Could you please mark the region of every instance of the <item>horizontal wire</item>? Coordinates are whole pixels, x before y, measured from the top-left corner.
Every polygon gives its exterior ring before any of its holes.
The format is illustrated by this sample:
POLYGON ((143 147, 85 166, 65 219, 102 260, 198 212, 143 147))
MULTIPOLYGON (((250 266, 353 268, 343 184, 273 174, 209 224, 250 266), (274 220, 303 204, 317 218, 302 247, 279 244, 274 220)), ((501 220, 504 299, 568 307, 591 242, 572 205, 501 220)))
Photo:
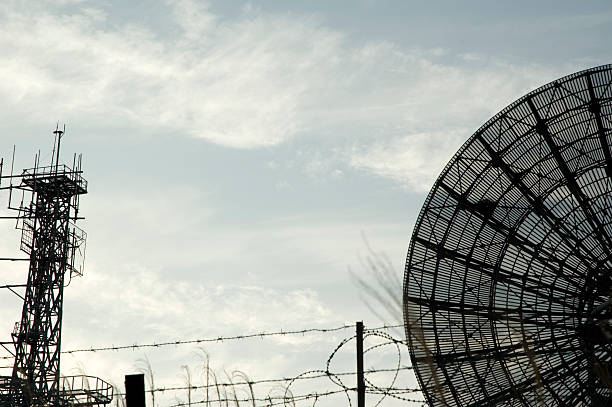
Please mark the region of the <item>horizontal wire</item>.
POLYGON ((346 392, 343 390, 335 390, 318 393, 318 392, 289 397, 283 396, 269 396, 265 398, 222 398, 211 400, 194 401, 174 404, 169 407, 181 407, 199 404, 214 402, 267 402, 266 406, 273 406, 287 403, 288 402, 294 403, 297 401, 303 401, 311 399, 316 399, 323 397, 346 392))
MULTIPOLYGON (((147 393, 153 393, 170 391, 191 390, 195 390, 218 387, 229 387, 243 385, 253 385, 265 383, 275 383, 302 380, 310 380, 320 378, 329 377, 330 375, 341 376, 357 375, 357 372, 325 373, 320 373, 310 376, 301 376, 311 373, 316 373, 321 371, 309 371, 311 372, 306 372, 297 377, 289 377, 273 379, 267 379, 237 382, 228 382, 216 383, 205 385, 197 385, 177 387, 172 387, 158 388, 146 390, 147 393)), ((369 369, 364 371, 364 374, 386 372, 395 372, 399 369, 394 368, 392 369, 369 369)), ((393 390, 412 392, 421 391, 417 388, 411 389, 394 389, 393 390)), ((412 370, 413 366, 404 366, 398 370, 412 370)), ((116 393, 116 395, 124 396, 126 393, 116 393)))
POLYGON ((338 331, 353 327, 351 326, 344 326, 340 327, 327 329, 320 329, 316 328, 292 331, 266 332, 251 334, 228 336, 224 336, 213 338, 207 338, 188 340, 180 340, 156 343, 110 346, 105 347, 81 349, 62 351, 62 353, 69 354, 87 352, 109 351, 132 350, 142 348, 153 348, 169 346, 175 346, 189 344, 194 344, 212 342, 221 342, 225 341, 246 339, 259 337, 262 338, 270 336, 288 335, 297 334, 302 334, 314 332, 323 333, 338 331))
MULTIPOLYGON (((218 398, 198 401, 184 402, 173 404, 169 407, 183 407, 187 406, 207 403, 250 402, 266 402, 265 406, 267 407, 290 403, 294 405, 295 402, 303 401, 311 399, 316 399, 342 393, 346 393, 346 391, 342 389, 343 390, 334 390, 323 392, 315 392, 303 395, 291 396, 270 396, 263 398, 218 398)), ((425 403, 425 399, 411 399, 405 398, 403 401, 422 404, 425 403)))
MULTIPOLYGON (((175 346, 189 344, 194 344, 212 342, 220 342, 234 340, 238 340, 254 338, 262 338, 274 336, 280 336, 311 333, 324 333, 335 332, 355 327, 355 325, 345 325, 340 327, 330 328, 312 328, 297 330, 266 332, 229 336, 222 336, 214 338, 207 338, 188 340, 180 340, 156 343, 109 346, 103 347, 78 349, 62 351, 61 353, 68 354, 87 352, 109 351, 132 350, 142 348, 153 348, 169 346, 175 346)), ((405 325, 401 324, 399 325, 384 325, 370 330, 379 330, 403 327, 405 325)))
MULTIPOLYGON (((338 390, 290 397, 282 396, 269 396, 265 398, 257 398, 239 399, 233 398, 197 401, 196 402, 175 404, 171 407, 180 407, 192 404, 200 404, 212 402, 265 402, 268 407, 292 402, 301 401, 342 393, 346 393, 357 390, 340 383, 335 383, 333 377, 346 376, 355 376, 357 372, 348 372, 334 373, 329 371, 329 363, 338 350, 349 341, 356 337, 352 336, 343 340, 329 357, 327 370, 313 370, 302 373, 298 376, 272 379, 223 383, 216 383, 204 385, 157 388, 145 391, 152 394, 174 391, 188 391, 211 388, 225 388, 244 385, 252 386, 256 384, 267 383, 287 383, 288 388, 297 381, 329 377, 333 383, 342 386, 338 390), (277 403, 272 400, 279 400, 277 403)), ((212 338, 145 344, 125 345, 63 351, 62 353, 92 352, 112 350, 122 350, 202 343, 207 342, 221 342, 227 340, 237 340, 250 338, 312 333, 322 333, 335 332, 355 327, 355 325, 345 325, 340 327, 330 328, 313 328, 298 330, 267 332, 212 338)), ((421 392, 419 388, 400 388, 392 386, 382 388, 372 385, 370 381, 366 388, 366 393, 384 397, 388 396, 408 402, 424 403, 423 400, 412 399, 402 396, 421 392)), ((387 342, 374 346, 369 350, 388 345, 396 345, 405 341, 393 339, 390 335, 379 331, 390 329, 404 327, 403 323, 398 325, 385 325, 365 330, 366 336, 373 335, 387 340, 387 342)), ((395 378, 400 370, 413 370, 413 366, 398 366, 391 369, 368 369, 363 373, 395 372, 395 378)), ((115 393, 116 397, 125 396, 125 393, 115 393)), ((12 357, 1 357, 0 359, 7 359, 12 357)))

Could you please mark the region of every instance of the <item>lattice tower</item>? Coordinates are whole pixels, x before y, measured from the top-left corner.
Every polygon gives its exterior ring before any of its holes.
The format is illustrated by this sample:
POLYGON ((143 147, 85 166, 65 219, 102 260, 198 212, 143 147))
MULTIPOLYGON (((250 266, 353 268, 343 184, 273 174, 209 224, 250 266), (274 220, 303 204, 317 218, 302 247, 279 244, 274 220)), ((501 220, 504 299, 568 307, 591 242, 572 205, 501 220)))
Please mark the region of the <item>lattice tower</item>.
MULTIPOLYGON (((57 129, 53 132, 55 139, 50 166, 40 166, 38 155, 33 168, 24 170, 21 175, 5 176, 10 179, 10 185, 1 189, 9 189, 9 208, 18 211, 17 226, 21 231, 21 250, 29 256, 29 270, 20 323, 16 323, 12 336, 15 349, 14 367, 8 385, 8 397, 0 398, 0 404, 13 407, 30 406, 96 405, 110 402, 108 391, 89 390, 89 384, 84 381, 81 389, 71 388, 75 378, 68 378, 69 386, 60 379, 60 358, 63 296, 66 279, 82 273, 82 265, 78 263, 82 256, 86 234, 74 224, 78 219, 79 197, 87 192, 87 181, 82 177, 81 156, 74 156, 72 168, 60 163, 60 149, 63 130, 57 129), (12 194, 19 191, 23 194, 19 206, 12 206, 12 194)), ((97 379, 93 379, 104 387, 111 387, 97 379)))

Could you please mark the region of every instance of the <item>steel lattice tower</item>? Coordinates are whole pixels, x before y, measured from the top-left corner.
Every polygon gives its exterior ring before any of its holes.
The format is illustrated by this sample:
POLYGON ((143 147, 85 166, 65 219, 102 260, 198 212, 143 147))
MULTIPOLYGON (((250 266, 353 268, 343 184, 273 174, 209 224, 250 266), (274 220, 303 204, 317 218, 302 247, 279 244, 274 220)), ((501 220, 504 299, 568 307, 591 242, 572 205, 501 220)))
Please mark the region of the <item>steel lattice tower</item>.
POLYGON ((20 323, 16 323, 12 336, 15 349, 12 376, 5 379, 4 391, 0 390, 0 405, 13 407, 32 406, 47 406, 84 405, 91 406, 110 402, 112 395, 105 383, 98 379, 93 387, 85 378, 80 378, 81 384, 75 386, 75 377, 60 379, 60 358, 63 296, 66 279, 83 273, 77 261, 85 242, 85 233, 74 224, 78 218, 79 196, 87 193, 87 181, 82 177, 81 157, 74 156, 72 168, 60 163, 60 146, 64 131, 57 129, 54 132, 55 140, 50 166, 40 166, 38 155, 33 168, 24 170, 21 175, 13 175, 2 177, 11 179, 11 185, 3 188, 9 190, 9 209, 17 210, 17 227, 22 231, 21 250, 29 255, 29 269, 20 323), (14 208, 11 204, 12 193, 22 191, 21 203, 14 208), (24 197, 30 197, 29 202, 24 202, 24 197))
POLYGON ((69 255, 74 249, 74 242, 70 236, 74 229, 70 227, 70 218, 76 218, 78 210, 78 196, 87 192, 86 182, 81 176, 80 165, 71 169, 59 164, 60 143, 63 132, 56 129, 55 153, 50 166, 24 171, 20 186, 26 189, 31 189, 34 198, 29 207, 23 209, 22 250, 31 256, 28 279, 21 320, 13 334, 16 350, 16 354, 12 377, 12 391, 22 395, 13 399, 22 401, 14 404, 21 405, 29 404, 23 399, 31 398, 33 405, 59 405, 59 380, 61 329, 64 279, 70 264, 69 255))

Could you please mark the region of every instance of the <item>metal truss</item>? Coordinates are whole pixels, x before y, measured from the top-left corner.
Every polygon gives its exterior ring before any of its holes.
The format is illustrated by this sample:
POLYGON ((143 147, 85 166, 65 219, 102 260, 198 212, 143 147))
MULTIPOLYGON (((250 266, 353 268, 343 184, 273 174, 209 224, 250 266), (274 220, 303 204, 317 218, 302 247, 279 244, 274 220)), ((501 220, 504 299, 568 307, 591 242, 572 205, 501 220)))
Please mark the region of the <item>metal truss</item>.
POLYGON ((22 232, 20 249, 29 256, 29 273, 24 295, 21 319, 15 326, 12 336, 14 348, 14 363, 11 377, 0 377, 0 406, 22 407, 31 406, 50 407, 69 406, 93 406, 109 403, 112 398, 112 390, 109 385, 96 378, 92 389, 87 378, 65 378, 61 381, 60 369, 61 332, 64 288, 72 276, 82 274, 82 268, 79 262, 85 242, 85 233, 74 224, 78 220, 79 196, 87 193, 87 182, 82 178, 81 159, 75 155, 72 168, 59 163, 61 138, 64 132, 56 128, 54 148, 50 166, 40 166, 38 155, 33 168, 24 170, 20 175, 14 175, 2 176, 0 171, 0 179, 8 179, 10 184, 0 189, 9 191, 9 208, 17 212, 17 227, 22 232), (17 205, 11 204, 15 193, 21 194, 21 202, 17 205))
POLYGON ((430 406, 612 406, 612 64, 574 73, 538 88, 505 108, 475 132, 449 162, 431 190, 417 220, 409 250, 404 277, 404 316, 412 363, 430 406))

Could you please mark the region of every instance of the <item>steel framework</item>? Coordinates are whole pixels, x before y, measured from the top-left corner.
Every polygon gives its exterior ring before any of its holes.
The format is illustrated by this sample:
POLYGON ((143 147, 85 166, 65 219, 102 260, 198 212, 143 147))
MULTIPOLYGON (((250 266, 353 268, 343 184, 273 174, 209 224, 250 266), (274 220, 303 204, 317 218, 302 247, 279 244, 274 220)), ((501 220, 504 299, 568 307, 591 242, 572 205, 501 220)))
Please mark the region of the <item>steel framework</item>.
POLYGON ((511 104, 479 128, 449 162, 433 186, 418 217, 408 253, 404 279, 404 317, 412 362, 429 405, 435 406, 612 406, 612 64, 572 74, 540 87, 511 104))
POLYGON ((66 279, 83 273, 78 259, 85 245, 85 233, 74 224, 78 219, 79 197, 87 192, 87 183, 82 176, 81 157, 74 156, 72 168, 60 163, 60 149, 63 130, 55 129, 55 141, 50 166, 41 166, 37 154, 34 167, 23 171, 20 175, 11 174, 2 176, 0 168, 0 179, 9 180, 9 185, 0 188, 9 191, 9 208, 16 211, 17 228, 21 230, 21 250, 29 256, 29 273, 24 295, 21 319, 15 326, 12 336, 14 348, 14 361, 12 376, 0 378, 0 405, 13 407, 32 406, 98 405, 110 402, 112 397, 112 388, 99 379, 92 390, 88 380, 75 378, 60 380, 60 358, 63 294, 66 279), (21 201, 17 206, 13 206, 13 194, 21 192, 21 201), (76 383, 84 384, 88 385, 80 389, 73 387, 76 383))

